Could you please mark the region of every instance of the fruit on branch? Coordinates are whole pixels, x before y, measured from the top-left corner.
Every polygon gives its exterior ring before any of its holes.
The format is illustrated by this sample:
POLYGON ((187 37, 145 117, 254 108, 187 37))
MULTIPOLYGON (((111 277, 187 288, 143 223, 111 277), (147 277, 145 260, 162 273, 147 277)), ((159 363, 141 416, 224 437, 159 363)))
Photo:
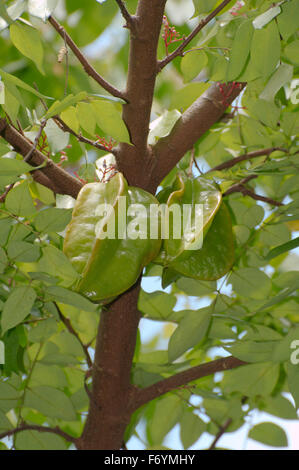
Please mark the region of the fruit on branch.
POLYGON ((118 172, 106 183, 101 182, 85 184, 79 194, 73 212, 72 219, 67 228, 63 249, 77 271, 81 274, 81 278, 73 288, 94 301, 106 303, 127 290, 136 282, 143 269, 160 252, 161 242, 159 238, 154 239, 150 237, 148 225, 150 205, 158 205, 157 199, 149 193, 139 188, 129 187, 122 173, 118 172))
MULTIPOLYGON (((234 259, 234 241, 229 211, 223 202, 221 192, 216 189, 213 184, 201 177, 197 178, 187 178, 183 173, 179 173, 172 186, 162 190, 157 196, 160 203, 165 203, 170 212, 175 204, 182 208, 184 204, 189 205, 191 209, 191 223, 186 227, 182 218, 183 235, 180 239, 176 239, 171 232, 169 238, 164 240, 161 252, 154 262, 161 264, 175 277, 175 273, 200 280, 213 280, 221 278, 232 266, 234 259), (201 218, 197 219, 201 212, 201 218)), ((183 215, 183 209, 179 212, 183 215)))

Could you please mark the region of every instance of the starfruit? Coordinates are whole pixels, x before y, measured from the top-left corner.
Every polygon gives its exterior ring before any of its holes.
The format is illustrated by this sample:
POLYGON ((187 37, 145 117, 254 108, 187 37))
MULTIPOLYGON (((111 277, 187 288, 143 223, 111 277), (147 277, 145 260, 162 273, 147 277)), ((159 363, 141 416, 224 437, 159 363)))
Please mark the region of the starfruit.
POLYGON ((179 207, 189 203, 191 209, 191 222, 185 231, 184 236, 180 240, 171 238, 164 240, 162 251, 154 261, 161 264, 166 268, 163 279, 165 286, 179 275, 201 280, 213 280, 221 278, 232 266, 234 259, 234 241, 229 211, 223 202, 221 192, 216 189, 213 184, 201 177, 191 179, 182 174, 178 174, 172 187, 163 189, 157 196, 160 203, 165 202, 168 207, 178 203, 179 207), (196 213, 196 203, 202 206, 201 224, 197 227, 194 222, 196 213), (201 246, 196 245, 200 239, 201 246))
POLYGON ((200 178, 187 178, 183 173, 179 173, 176 178, 172 187, 166 188, 159 193, 157 197, 160 203, 166 205, 166 209, 162 223, 169 224, 170 228, 169 233, 163 240, 163 248, 159 257, 154 261, 158 261, 167 266, 185 252, 191 252, 201 248, 203 240, 221 204, 222 194, 210 182, 200 178), (178 229, 176 234, 174 224, 176 224, 178 229), (178 230, 181 230, 181 236, 178 237, 178 230))
POLYGON ((173 270, 185 276, 200 280, 215 280, 219 279, 227 273, 231 268, 234 262, 234 239, 232 230, 232 226, 230 214, 226 205, 223 201, 204 239, 202 249, 185 252, 169 265, 173 270))
POLYGON ((63 249, 75 268, 81 276, 74 289, 94 301, 105 303, 111 300, 127 290, 136 282, 144 267, 159 253, 161 242, 160 238, 150 239, 148 223, 150 206, 159 204, 157 199, 149 193, 139 188, 129 187, 122 173, 117 173, 106 183, 91 183, 84 185, 79 194, 73 212, 71 221, 67 228, 63 249), (146 227, 146 236, 138 237, 127 236, 127 231, 134 217, 126 210, 134 204, 140 205, 145 209, 142 216, 138 218, 140 224, 146 227), (103 212, 102 208, 107 204, 107 210, 103 212))

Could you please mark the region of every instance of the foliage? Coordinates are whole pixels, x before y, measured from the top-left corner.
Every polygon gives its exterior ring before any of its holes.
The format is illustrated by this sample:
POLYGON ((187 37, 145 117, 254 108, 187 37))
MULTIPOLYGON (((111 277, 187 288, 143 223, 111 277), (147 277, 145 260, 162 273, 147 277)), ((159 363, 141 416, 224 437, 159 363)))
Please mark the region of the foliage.
MULTIPOLYGON (((131 378, 134 385, 149 388, 159 381, 214 359, 231 355, 247 364, 215 376, 209 374, 155 397, 133 412, 123 440, 128 443, 131 437, 139 438, 146 448, 164 448, 166 435, 179 424, 182 447, 189 448, 206 432, 215 440, 215 447, 223 433, 237 431, 257 409, 284 419, 296 419, 299 406, 299 367, 298 363, 299 315, 298 232, 299 228, 298 127, 298 1, 286 0, 275 4, 267 0, 251 0, 228 5, 194 37, 182 55, 178 55, 157 77, 148 142, 158 149, 181 121, 182 114, 212 85, 216 85, 221 97, 220 106, 230 106, 229 97, 242 82, 247 85, 232 106, 189 149, 158 186, 162 192, 173 186, 180 174, 200 176, 222 192, 223 203, 210 228, 210 240, 188 265, 180 258, 165 266, 151 263, 144 269, 138 307, 143 317, 134 355, 131 378), (143 328, 150 328, 153 322, 164 322, 158 334, 144 341, 143 328), (206 276, 205 260, 212 257, 214 270, 206 276), (238 163, 230 160, 245 155, 238 163), (229 91, 222 85, 231 81, 229 91)), ((74 202, 68 194, 57 194, 36 179, 31 161, 1 137, 0 142, 0 229, 0 352, 5 351, 5 362, 0 367, 0 435, 4 448, 25 449, 69 449, 83 431, 89 406, 90 374, 99 320, 106 308, 72 290, 79 274, 63 251, 65 230, 71 219, 74 202)), ((97 173, 96 160, 114 149, 117 143, 130 144, 130 135, 122 117, 125 101, 122 96, 111 96, 78 64, 76 56, 47 21, 52 11, 63 23, 68 33, 90 60, 96 72, 123 90, 128 69, 129 32, 122 28, 118 2, 110 0, 104 2, 64 0, 39 2, 15 0, 1 3, 0 16, 0 111, 42 154, 85 182, 93 182, 97 173)), ((216 1, 192 1, 168 0, 157 52, 160 63, 180 46, 195 25, 221 3, 216 1), (192 20, 184 14, 187 2, 192 20)), ((288 446, 285 430, 270 421, 251 427, 249 438, 277 448, 288 446)), ((128 13, 135 13, 138 0, 127 0, 128 13)), ((119 275, 126 269, 127 258, 119 275)))

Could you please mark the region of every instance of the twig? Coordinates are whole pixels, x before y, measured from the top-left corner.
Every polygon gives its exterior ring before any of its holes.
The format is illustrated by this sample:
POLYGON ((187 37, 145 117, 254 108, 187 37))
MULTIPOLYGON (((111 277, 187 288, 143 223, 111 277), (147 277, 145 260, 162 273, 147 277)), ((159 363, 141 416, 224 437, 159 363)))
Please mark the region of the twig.
POLYGON ((125 27, 129 29, 133 32, 135 32, 136 29, 134 20, 132 16, 128 11, 125 5, 124 1, 120 0, 116 0, 122 15, 126 21, 126 23, 125 27))
POLYGON ((65 87, 64 94, 66 97, 67 93, 68 83, 69 67, 68 52, 68 51, 66 39, 66 31, 64 35, 65 51, 65 70, 66 68, 65 77, 65 87))
POLYGON ((219 171, 221 170, 230 168, 239 163, 245 161, 262 156, 267 155, 267 156, 273 152, 275 151, 288 152, 288 150, 283 148, 277 147, 271 147, 273 148, 269 148, 256 151, 244 154, 238 157, 236 157, 220 164, 207 171, 206 173, 210 173, 214 171, 219 171))
POLYGON ((23 424, 11 430, 6 431, 2 433, 0 433, 0 439, 1 439, 15 435, 16 433, 28 430, 42 432, 46 432, 55 434, 60 436, 67 440, 69 442, 75 443, 76 442, 76 438, 75 438, 64 432, 64 431, 57 427, 53 428, 44 426, 36 425, 23 424))
POLYGON ((72 39, 63 27, 52 15, 48 19, 49 22, 63 39, 64 39, 83 67, 87 74, 93 78, 97 83, 113 96, 120 98, 127 101, 126 97, 124 93, 117 89, 105 80, 92 66, 84 55, 79 49, 72 39))
POLYGON ((214 450, 216 446, 217 443, 222 436, 226 431, 232 422, 233 421, 231 417, 230 419, 229 417, 222 427, 221 425, 219 431, 215 437, 215 438, 209 448, 209 450, 214 450))
POLYGON ((64 316, 56 302, 54 302, 56 308, 60 319, 66 327, 69 332, 74 336, 75 336, 81 345, 85 355, 88 367, 91 368, 93 364, 90 356, 88 351, 88 347, 82 342, 78 334, 74 329, 72 325, 70 320, 64 316))
POLYGON ((193 30, 176 50, 162 60, 158 62, 157 71, 159 72, 171 61, 178 56, 181 56, 185 48, 200 31, 219 13, 226 5, 233 0, 224 0, 218 7, 199 23, 199 25, 193 30))
MULTIPOLYGON (((76 198, 82 186, 79 180, 73 177, 64 170, 60 168, 51 160, 45 157, 45 155, 35 148, 32 153, 30 160, 30 164, 33 165, 32 170, 34 179, 49 188, 56 193, 63 194, 68 194, 75 198, 76 198), (35 170, 34 166, 39 166, 45 163, 47 164, 38 170, 35 170)), ((1 118, 0 121, 0 135, 13 147, 15 151, 25 157, 32 149, 32 142, 25 137, 15 128, 7 122, 5 118, 1 118)))
MULTIPOLYGON (((76 137, 79 142, 85 143, 94 147, 100 150, 107 151, 106 146, 102 145, 97 142, 82 136, 82 134, 78 134, 74 131, 58 116, 53 116, 53 118, 54 122, 58 125, 60 129, 71 134, 76 137)), ((45 101, 41 98, 40 99, 41 103, 46 111, 48 111, 48 107, 45 101)), ((109 150, 112 154, 116 155, 116 151, 115 152, 113 149, 109 150)), ((34 86, 37 91, 39 91, 37 86, 34 82, 34 86)))
POLYGON ((218 359, 191 368, 187 370, 174 375, 142 389, 137 389, 134 398, 134 407, 137 408, 162 395, 178 388, 193 381, 213 374, 217 372, 228 370, 247 364, 247 363, 232 356, 218 359))
POLYGON ((223 196, 227 196, 233 193, 238 192, 242 193, 244 197, 245 196, 248 196, 255 200, 259 200, 278 207, 284 205, 284 204, 280 202, 264 196, 256 194, 255 192, 245 186, 245 183, 252 179, 257 178, 257 175, 249 175, 249 176, 243 179, 238 183, 235 184, 228 189, 228 190, 223 193, 223 196))
MULTIPOLYGON (((62 130, 71 134, 76 137, 79 142, 85 143, 94 147, 98 149, 98 150, 107 151, 107 148, 103 145, 97 142, 92 140, 85 137, 80 133, 79 134, 77 133, 73 130, 58 116, 53 116, 53 119, 60 128, 62 130)), ((117 151, 112 149, 108 151, 115 155, 117 151)))

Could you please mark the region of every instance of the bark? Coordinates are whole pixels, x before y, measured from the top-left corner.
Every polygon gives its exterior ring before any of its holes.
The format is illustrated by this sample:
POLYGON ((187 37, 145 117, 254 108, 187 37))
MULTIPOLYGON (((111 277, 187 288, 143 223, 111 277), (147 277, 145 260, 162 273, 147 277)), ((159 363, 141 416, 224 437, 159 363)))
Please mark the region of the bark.
POLYGON ((118 449, 122 446, 124 432, 134 409, 134 394, 135 388, 131 383, 131 366, 135 348, 137 331, 140 317, 137 307, 137 303, 140 286, 140 280, 136 285, 112 303, 110 307, 102 312, 100 322, 96 344, 95 357, 92 378, 92 390, 90 398, 90 406, 87 420, 83 434, 77 443, 78 448, 86 450, 97 449, 118 449))

